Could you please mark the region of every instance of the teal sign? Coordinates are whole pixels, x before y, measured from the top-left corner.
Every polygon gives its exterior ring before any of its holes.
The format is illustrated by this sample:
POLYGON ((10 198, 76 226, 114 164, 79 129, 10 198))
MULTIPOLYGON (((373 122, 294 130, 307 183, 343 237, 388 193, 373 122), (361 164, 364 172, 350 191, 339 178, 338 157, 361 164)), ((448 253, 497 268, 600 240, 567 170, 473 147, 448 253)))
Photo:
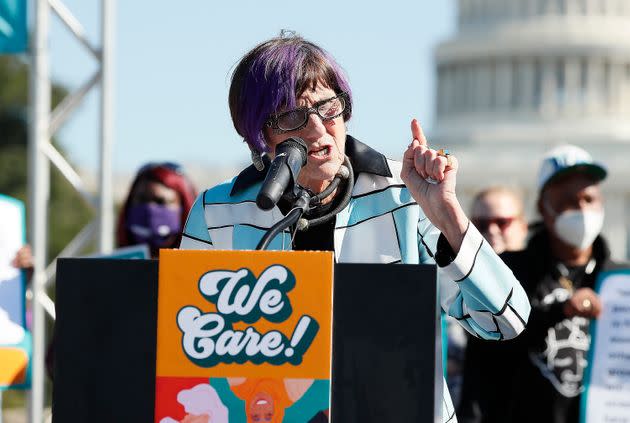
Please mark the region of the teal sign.
POLYGON ((26 0, 0 0, 0 54, 11 53, 20 53, 27 51, 27 23, 26 0))

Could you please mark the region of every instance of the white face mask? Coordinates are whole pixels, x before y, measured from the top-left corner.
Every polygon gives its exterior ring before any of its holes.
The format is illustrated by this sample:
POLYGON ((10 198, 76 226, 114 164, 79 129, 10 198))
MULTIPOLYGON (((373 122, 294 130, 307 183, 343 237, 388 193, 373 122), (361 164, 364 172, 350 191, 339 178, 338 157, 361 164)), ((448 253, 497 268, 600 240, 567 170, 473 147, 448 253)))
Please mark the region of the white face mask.
POLYGON ((554 228, 557 236, 566 243, 578 249, 582 250, 591 245, 601 231, 603 226, 604 216, 603 210, 568 210, 556 216, 554 224, 554 228))

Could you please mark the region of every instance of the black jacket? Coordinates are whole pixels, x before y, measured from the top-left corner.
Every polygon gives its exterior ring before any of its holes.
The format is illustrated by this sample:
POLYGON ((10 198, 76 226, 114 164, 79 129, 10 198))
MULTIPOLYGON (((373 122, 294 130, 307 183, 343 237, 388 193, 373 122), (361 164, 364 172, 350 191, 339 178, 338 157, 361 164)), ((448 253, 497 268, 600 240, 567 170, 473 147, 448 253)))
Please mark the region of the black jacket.
MULTIPOLYGON (((561 274, 551 254, 547 232, 543 228, 535 233, 524 251, 506 253, 501 256, 527 291, 532 307, 526 329, 516 340, 493 344, 471 338, 466 351, 462 399, 458 416, 460 423, 522 422, 553 423, 578 422, 580 394, 590 337, 588 333, 589 323, 587 319, 576 317, 568 320, 563 313, 563 306, 570 294, 559 282, 561 274)), ((604 239, 600 236, 593 243, 593 269, 577 268, 572 270, 574 289, 585 287, 593 288, 599 272, 620 266, 610 261, 610 254, 604 239)))

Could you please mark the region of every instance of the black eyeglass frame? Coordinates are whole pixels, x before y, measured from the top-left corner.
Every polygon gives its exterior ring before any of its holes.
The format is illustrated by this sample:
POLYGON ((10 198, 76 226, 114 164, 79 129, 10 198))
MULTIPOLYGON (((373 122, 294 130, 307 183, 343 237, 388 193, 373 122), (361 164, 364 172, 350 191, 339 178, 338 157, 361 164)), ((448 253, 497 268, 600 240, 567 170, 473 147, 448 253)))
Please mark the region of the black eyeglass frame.
POLYGON ((269 127, 277 133, 284 133, 301 130, 308 124, 308 118, 310 114, 316 114, 324 122, 332 120, 349 112, 351 106, 349 100, 347 92, 341 92, 333 97, 317 102, 310 107, 302 107, 290 110, 277 114, 272 114, 265 123, 265 126, 269 127), (292 129, 284 129, 279 127, 278 123, 281 118, 286 115, 297 112, 298 111, 303 111, 305 117, 303 123, 292 129), (320 115, 319 107, 336 99, 341 99, 343 107, 339 113, 333 116, 328 117, 320 115))

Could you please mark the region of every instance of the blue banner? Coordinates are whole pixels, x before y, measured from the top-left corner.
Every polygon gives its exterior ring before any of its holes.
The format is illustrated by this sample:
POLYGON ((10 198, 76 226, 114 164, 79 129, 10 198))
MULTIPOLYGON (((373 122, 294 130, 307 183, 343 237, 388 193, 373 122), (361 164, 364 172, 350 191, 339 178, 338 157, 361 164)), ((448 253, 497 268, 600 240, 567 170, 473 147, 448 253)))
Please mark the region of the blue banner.
POLYGON ((0 0, 0 54, 9 53, 20 53, 27 51, 27 21, 26 0, 0 0))

